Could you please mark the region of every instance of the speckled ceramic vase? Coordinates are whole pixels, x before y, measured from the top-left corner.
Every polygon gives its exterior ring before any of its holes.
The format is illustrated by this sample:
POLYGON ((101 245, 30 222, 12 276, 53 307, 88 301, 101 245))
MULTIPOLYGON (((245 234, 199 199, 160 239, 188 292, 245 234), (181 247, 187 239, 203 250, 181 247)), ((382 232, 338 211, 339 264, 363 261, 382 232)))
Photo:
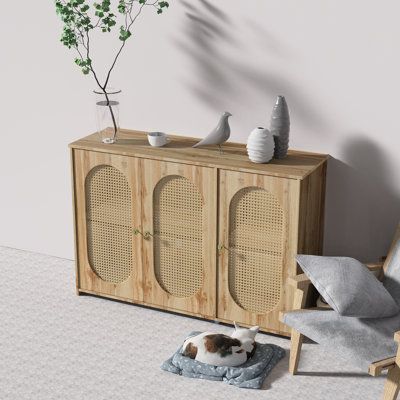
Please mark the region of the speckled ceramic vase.
POLYGON ((275 149, 274 158, 281 159, 286 158, 289 146, 290 119, 288 107, 284 96, 278 96, 272 112, 271 118, 270 131, 274 137, 275 143, 275 149))

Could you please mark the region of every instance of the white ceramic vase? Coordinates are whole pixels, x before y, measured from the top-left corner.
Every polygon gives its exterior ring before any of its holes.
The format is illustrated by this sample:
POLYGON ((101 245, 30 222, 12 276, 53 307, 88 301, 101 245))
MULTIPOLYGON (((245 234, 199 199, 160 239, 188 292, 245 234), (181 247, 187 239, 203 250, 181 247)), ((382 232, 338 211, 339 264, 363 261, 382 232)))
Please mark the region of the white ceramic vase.
POLYGON ((252 162, 257 163, 267 163, 273 158, 275 146, 274 138, 271 132, 267 128, 258 127, 251 132, 248 138, 247 145, 247 150, 249 158, 252 162))

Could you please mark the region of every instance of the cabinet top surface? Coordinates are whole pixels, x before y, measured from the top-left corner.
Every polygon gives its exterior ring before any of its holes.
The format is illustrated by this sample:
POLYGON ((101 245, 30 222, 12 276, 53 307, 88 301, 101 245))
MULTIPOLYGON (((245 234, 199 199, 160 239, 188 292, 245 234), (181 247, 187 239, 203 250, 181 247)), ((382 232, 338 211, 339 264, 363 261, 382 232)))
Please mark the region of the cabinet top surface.
POLYGON ((146 132, 135 131, 122 129, 119 134, 117 143, 111 145, 102 143, 96 133, 78 140, 70 144, 70 148, 120 155, 184 163, 202 166, 219 168, 295 179, 303 179, 316 169, 328 159, 329 155, 290 150, 287 157, 282 160, 273 160, 266 164, 259 164, 251 162, 248 157, 245 144, 229 142, 223 144, 221 155, 217 146, 206 146, 198 148, 191 147, 201 139, 183 136, 168 135, 171 140, 165 147, 153 147, 148 144, 146 132))

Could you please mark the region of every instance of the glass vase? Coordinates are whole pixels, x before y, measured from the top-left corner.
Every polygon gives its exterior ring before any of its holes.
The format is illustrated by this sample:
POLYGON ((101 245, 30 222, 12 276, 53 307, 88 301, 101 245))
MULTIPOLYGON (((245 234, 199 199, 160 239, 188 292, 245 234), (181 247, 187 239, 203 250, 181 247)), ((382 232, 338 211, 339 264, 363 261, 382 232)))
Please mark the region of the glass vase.
POLYGON ((97 131, 102 142, 108 144, 112 144, 116 142, 119 130, 119 110, 121 90, 117 90, 109 88, 104 91, 98 89, 94 90, 96 101, 95 99, 96 113, 97 131))

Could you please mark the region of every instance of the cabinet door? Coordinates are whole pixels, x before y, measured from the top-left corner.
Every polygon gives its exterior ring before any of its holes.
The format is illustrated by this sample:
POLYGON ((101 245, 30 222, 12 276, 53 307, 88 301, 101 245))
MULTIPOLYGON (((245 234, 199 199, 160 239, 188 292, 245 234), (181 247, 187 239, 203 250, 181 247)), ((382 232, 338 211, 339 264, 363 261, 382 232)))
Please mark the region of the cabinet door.
POLYGON ((123 299, 140 301, 143 297, 142 291, 141 238, 134 236, 133 231, 134 227, 139 224, 141 207, 139 161, 135 158, 78 150, 74 150, 75 194, 78 267, 78 289, 104 295, 108 295, 123 299))
POLYGON ((292 308, 293 293, 285 284, 287 276, 296 274, 295 254, 297 245, 299 183, 295 180, 221 170, 220 175, 220 222, 219 241, 221 250, 219 256, 219 290, 218 317, 224 320, 235 321, 250 325, 258 325, 265 330, 277 333, 285 334, 291 332, 279 320, 279 311, 292 308))
POLYGON ((216 169, 149 160, 142 160, 143 206, 143 234, 148 239, 143 241, 144 295, 144 302, 165 309, 181 311, 208 317, 215 317, 216 311, 215 299, 216 295, 216 217, 217 209, 216 188, 216 169))

